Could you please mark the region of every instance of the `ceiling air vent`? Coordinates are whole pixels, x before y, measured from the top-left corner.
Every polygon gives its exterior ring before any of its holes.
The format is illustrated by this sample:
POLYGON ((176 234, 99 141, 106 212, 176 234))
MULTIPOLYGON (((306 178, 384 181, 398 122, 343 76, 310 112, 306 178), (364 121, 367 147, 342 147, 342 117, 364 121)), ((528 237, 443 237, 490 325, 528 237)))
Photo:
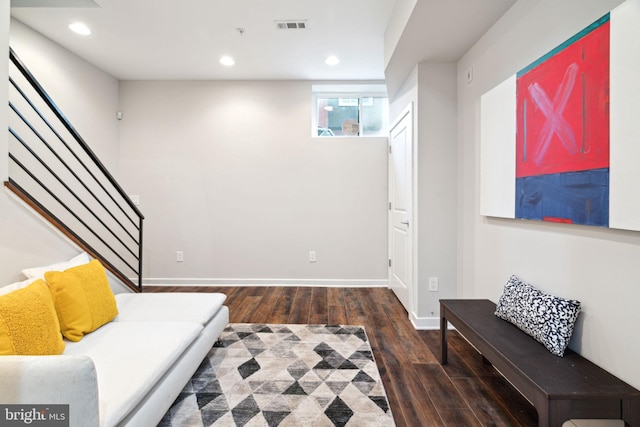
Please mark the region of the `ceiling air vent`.
POLYGON ((287 30, 302 29, 306 29, 307 27, 307 21, 305 20, 296 20, 292 21, 276 21, 276 28, 279 30, 287 30))

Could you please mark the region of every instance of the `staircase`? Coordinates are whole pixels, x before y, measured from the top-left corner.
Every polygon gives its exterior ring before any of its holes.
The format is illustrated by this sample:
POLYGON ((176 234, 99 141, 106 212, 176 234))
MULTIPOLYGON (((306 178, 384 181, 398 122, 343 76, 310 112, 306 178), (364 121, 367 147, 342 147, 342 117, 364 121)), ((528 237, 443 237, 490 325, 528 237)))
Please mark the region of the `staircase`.
POLYGON ((117 278, 137 293, 142 291, 142 273, 143 223, 144 217, 120 186, 29 71, 11 49, 10 52, 9 87, 9 158, 8 179, 3 185, 71 241, 98 260, 117 278))

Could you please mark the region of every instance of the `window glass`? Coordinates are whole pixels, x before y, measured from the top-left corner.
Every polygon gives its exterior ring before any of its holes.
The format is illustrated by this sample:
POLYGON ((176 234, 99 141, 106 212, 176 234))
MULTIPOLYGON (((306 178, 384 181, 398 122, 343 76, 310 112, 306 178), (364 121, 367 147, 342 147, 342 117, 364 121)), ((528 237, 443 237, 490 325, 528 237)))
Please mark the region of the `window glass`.
POLYGON ((388 101, 386 97, 356 97, 352 95, 348 97, 316 95, 316 116, 317 136, 325 137, 338 136, 386 136, 388 125, 388 101))
POLYGON ((388 131, 388 117, 389 113, 388 108, 388 99, 379 97, 378 98, 370 97, 368 98, 362 98, 362 121, 361 119, 364 134, 371 136, 386 136, 388 131))

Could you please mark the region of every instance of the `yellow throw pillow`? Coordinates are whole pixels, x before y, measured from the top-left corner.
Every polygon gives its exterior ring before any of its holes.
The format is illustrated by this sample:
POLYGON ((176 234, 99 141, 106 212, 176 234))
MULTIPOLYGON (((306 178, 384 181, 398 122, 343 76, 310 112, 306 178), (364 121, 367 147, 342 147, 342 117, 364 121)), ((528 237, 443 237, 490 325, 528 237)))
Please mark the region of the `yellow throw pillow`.
POLYGON ((109 322, 117 316, 118 312, 115 298, 109 284, 105 269, 99 261, 95 259, 86 264, 64 270, 65 272, 75 274, 79 279, 84 289, 91 312, 92 320, 92 331, 109 322))
POLYGON ((112 320, 118 313, 116 302, 103 266, 99 261, 94 259, 89 263, 67 269, 63 272, 49 272, 45 274, 58 314, 63 335, 71 341, 79 341, 84 334, 92 332, 112 320))
POLYGON ((60 333, 60 329, 52 298, 46 284, 42 280, 38 280, 26 287, 0 297, 0 355, 58 355, 64 351, 65 345, 60 333))
POLYGON ((92 321, 91 310, 83 287, 79 278, 75 275, 71 273, 56 271, 45 272, 45 278, 49 287, 57 315, 60 325, 60 330, 65 338, 75 342, 80 341, 84 335, 92 330, 92 321))

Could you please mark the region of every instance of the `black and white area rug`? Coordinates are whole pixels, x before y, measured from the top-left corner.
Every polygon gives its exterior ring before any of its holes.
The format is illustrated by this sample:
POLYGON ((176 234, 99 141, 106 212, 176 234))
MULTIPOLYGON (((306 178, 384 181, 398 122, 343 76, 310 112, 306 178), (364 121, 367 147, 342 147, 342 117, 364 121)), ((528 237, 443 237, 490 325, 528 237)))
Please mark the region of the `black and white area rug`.
POLYGON ((221 335, 221 344, 215 345, 159 425, 163 427, 254 426, 345 426, 349 427, 394 426, 393 418, 365 330, 361 326, 317 325, 230 324, 221 335))

